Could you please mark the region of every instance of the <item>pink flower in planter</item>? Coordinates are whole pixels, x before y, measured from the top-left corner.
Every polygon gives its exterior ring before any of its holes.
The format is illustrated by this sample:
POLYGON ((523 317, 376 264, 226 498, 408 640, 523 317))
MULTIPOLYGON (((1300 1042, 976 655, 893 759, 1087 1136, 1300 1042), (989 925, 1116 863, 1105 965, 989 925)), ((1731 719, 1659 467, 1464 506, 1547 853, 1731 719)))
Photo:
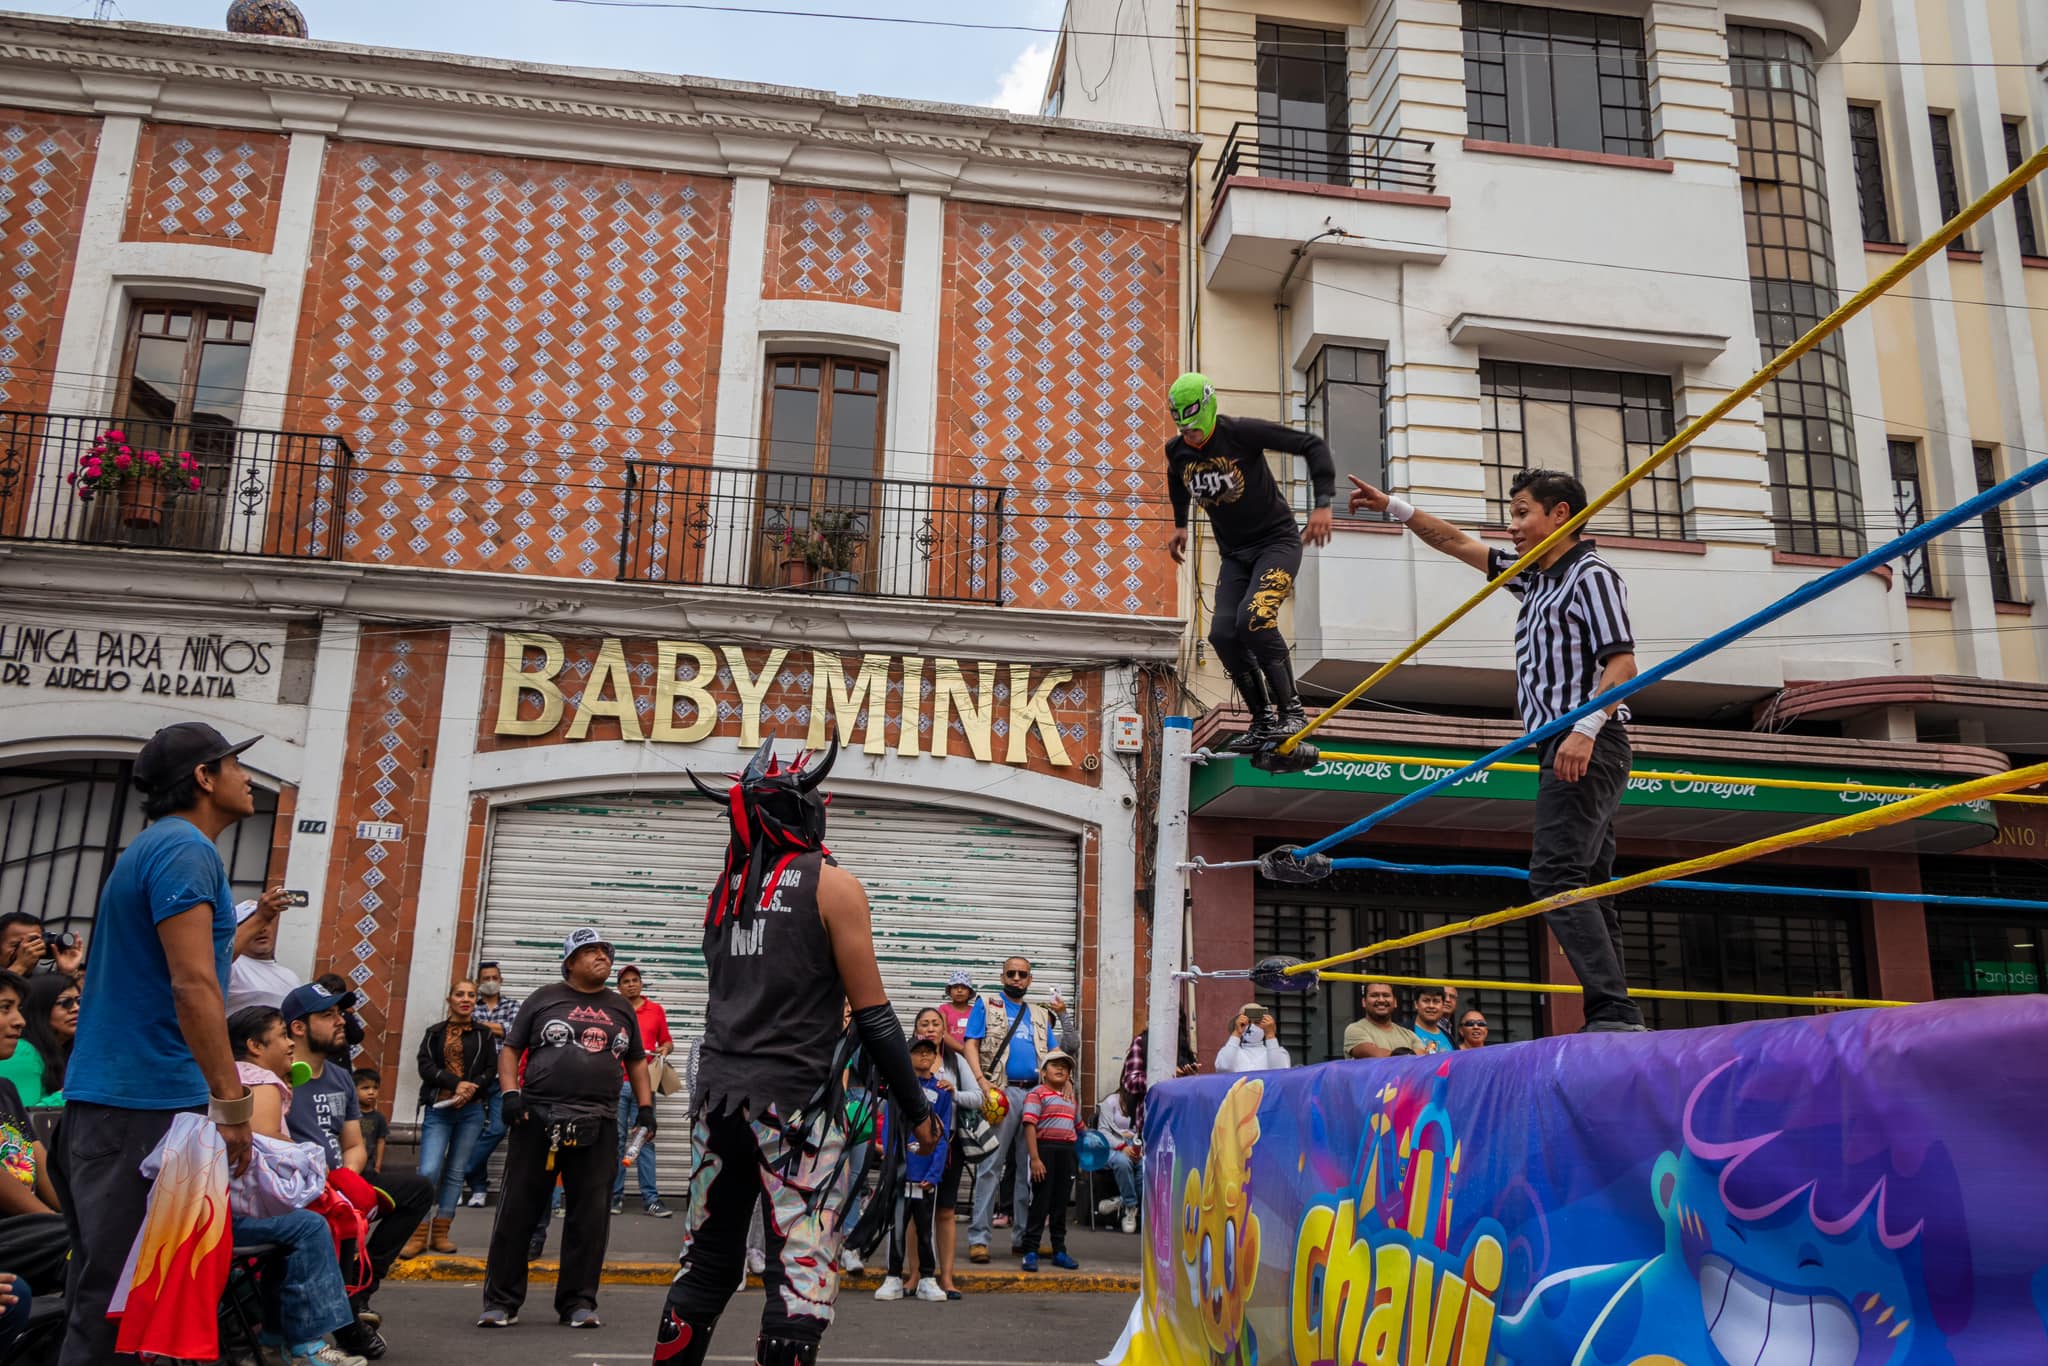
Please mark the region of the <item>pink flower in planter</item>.
POLYGON ((190 479, 190 489, 197 490, 201 488, 201 479, 195 476, 190 479))
POLYGON ((132 457, 134 453, 132 449, 124 444, 120 446, 119 454, 126 457, 132 457))
POLYGON ((154 470, 162 466, 162 458, 157 452, 149 451, 144 453, 143 463, 154 470))
POLYGON ((67 484, 71 485, 75 487, 79 477, 78 472, 75 471, 68 474, 66 477, 67 484))
POLYGON ((129 454, 125 453, 116 456, 114 463, 116 468, 120 470, 125 470, 129 468, 132 463, 129 454))
POLYGON ((122 443, 126 441, 125 433, 118 429, 111 429, 104 434, 103 440, 114 443, 122 443))

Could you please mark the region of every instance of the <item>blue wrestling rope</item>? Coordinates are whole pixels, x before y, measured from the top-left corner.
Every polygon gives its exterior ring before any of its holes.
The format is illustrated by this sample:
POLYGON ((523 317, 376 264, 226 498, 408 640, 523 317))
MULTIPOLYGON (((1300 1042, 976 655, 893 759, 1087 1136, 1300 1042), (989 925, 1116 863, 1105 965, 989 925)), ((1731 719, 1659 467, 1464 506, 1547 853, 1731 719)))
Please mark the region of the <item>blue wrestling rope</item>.
MULTIPOLYGON (((1982 896, 1951 895, 1701 881, 1674 878, 1657 886, 1707 892, 1880 902, 1895 902, 2037 911, 2048 911, 2048 901, 1982 896)), ((1409 874, 1473 876, 1527 881, 1528 871, 1506 865, 1408 864, 1363 857, 1339 857, 1330 861, 1334 870, 1395 872, 1409 874)))
POLYGON ((1300 850, 1301 857, 1325 852, 1520 751, 1566 732, 1578 720, 1617 703, 1743 637, 1815 601, 1874 568, 1910 552, 2048 479, 2048 460, 2042 460, 1891 541, 1797 589, 1764 608, 1546 724, 1486 754, 1300 850))

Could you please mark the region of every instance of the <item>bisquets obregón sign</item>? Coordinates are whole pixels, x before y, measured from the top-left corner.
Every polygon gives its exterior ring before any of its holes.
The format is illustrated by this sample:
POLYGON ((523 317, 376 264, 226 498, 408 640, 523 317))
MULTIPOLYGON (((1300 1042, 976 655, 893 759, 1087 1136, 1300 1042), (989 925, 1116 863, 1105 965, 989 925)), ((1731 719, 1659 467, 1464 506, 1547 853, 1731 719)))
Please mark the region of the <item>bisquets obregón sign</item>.
POLYGON ((887 654, 843 655, 823 649, 755 648, 684 641, 608 638, 570 642, 544 632, 503 632, 493 732, 502 737, 578 742, 598 738, 677 744, 699 743, 717 732, 721 718, 737 715, 739 745, 751 749, 768 732, 794 739, 793 717, 808 747, 821 748, 835 735, 843 746, 876 755, 955 757, 1025 766, 1037 753, 1050 768, 1069 769, 1077 762, 1069 749, 1083 691, 1072 670, 1013 663, 887 654))

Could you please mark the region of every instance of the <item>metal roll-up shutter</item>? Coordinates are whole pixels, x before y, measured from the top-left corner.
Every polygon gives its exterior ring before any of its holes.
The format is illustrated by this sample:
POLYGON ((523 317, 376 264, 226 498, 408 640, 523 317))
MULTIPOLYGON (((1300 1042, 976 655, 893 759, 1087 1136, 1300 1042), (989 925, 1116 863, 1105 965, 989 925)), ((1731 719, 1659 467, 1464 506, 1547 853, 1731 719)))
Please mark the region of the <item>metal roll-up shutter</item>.
MULTIPOLYGON (((497 811, 486 876, 479 960, 500 963, 510 993, 520 997, 559 977, 560 946, 568 931, 584 923, 597 926, 618 949, 619 963, 641 966, 650 996, 666 1008, 680 1059, 703 1026, 706 982, 700 943, 705 901, 722 861, 728 833, 722 813, 702 801, 670 795, 618 795, 561 798, 497 811)), ((839 799, 832 804, 827 843, 842 864, 864 882, 870 897, 878 961, 892 1001, 908 1026, 918 1008, 941 1001, 948 976, 957 968, 972 970, 983 993, 994 990, 1002 958, 1023 953, 1035 962, 1034 990, 1076 999, 1080 853, 1076 835, 968 811, 920 804, 839 799)), ((665 1191, 680 1191, 686 1183, 688 1148, 686 1097, 660 1101, 659 1180, 665 1191)))

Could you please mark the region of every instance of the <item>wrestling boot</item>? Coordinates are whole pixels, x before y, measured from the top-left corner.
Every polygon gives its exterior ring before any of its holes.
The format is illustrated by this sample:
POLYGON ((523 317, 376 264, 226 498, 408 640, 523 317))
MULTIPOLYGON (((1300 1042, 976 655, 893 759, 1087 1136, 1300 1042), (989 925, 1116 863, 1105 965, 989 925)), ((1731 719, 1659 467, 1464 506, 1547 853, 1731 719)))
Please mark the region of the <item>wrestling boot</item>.
POLYGON ((764 1336, 757 1338, 756 1355, 756 1366, 816 1366, 818 1355, 818 1343, 764 1336))
POLYGON ((1268 669, 1268 685, 1274 696, 1274 722, 1252 759, 1253 765, 1263 771, 1283 773, 1303 772, 1321 762, 1318 748, 1304 740, 1287 753, 1280 753, 1280 746, 1309 723, 1298 696, 1289 666, 1283 662, 1268 669))
POLYGON ((717 1321, 716 1317, 698 1321, 689 1321, 682 1318, 673 1306, 665 1306, 652 1359, 656 1366, 701 1366, 706 1361, 717 1321))
POLYGON ((1255 670, 1232 677, 1251 714, 1251 722, 1246 731, 1219 748, 1227 754, 1253 754, 1265 749, 1271 742, 1277 719, 1269 699, 1264 677, 1255 670))

